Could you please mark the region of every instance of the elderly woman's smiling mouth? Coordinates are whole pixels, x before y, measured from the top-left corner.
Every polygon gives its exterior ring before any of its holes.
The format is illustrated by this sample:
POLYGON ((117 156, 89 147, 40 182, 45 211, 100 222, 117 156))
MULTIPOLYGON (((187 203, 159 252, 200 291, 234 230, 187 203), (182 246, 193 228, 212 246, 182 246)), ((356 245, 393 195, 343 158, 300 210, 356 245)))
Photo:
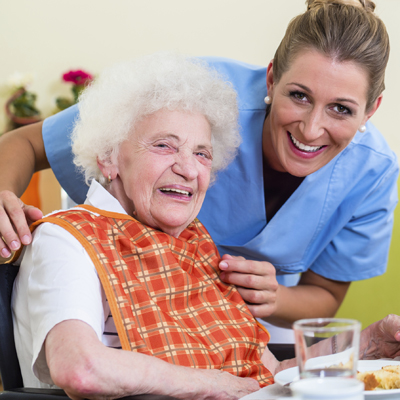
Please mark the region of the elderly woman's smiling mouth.
POLYGON ((158 189, 161 193, 165 194, 178 200, 189 201, 193 194, 193 189, 179 186, 180 185, 172 185, 170 186, 165 186, 158 189))

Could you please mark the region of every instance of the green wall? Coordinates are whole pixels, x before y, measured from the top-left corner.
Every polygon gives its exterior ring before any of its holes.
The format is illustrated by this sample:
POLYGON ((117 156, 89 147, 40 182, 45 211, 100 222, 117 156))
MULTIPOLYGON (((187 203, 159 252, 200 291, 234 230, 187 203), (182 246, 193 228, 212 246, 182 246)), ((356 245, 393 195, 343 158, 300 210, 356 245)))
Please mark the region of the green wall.
POLYGON ((352 283, 344 301, 337 314, 337 317, 350 318, 357 319, 362 322, 363 328, 391 313, 400 314, 400 205, 395 209, 395 222, 390 250, 388 267, 385 274, 371 279, 356 282, 352 283))

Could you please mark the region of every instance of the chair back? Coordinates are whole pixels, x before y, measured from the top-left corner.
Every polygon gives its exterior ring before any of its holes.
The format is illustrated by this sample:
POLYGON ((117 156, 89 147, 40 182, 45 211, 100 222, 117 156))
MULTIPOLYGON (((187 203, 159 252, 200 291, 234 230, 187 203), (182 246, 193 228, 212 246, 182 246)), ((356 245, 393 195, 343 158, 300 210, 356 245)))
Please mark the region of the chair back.
POLYGON ((11 295, 14 281, 19 269, 19 267, 12 264, 0 264, 0 373, 4 389, 7 390, 23 387, 23 384, 20 367, 16 352, 13 331, 13 325, 11 309, 11 295))

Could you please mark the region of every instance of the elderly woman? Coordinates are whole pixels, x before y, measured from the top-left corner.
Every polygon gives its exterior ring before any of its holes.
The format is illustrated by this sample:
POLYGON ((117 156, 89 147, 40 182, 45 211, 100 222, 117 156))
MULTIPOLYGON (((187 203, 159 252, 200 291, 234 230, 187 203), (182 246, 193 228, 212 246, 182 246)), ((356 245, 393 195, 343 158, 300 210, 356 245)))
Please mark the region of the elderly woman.
MULTIPOLYGON (((219 179, 207 194, 199 218, 209 231, 224 256, 220 264, 223 281, 235 284, 254 315, 288 328, 294 320, 307 317, 330 316, 335 314, 344 298, 351 281, 371 278, 385 271, 397 196, 396 184, 398 173, 397 159, 377 129, 368 121, 380 105, 384 88, 384 76, 389 54, 389 40, 384 24, 374 12, 374 3, 368 0, 309 0, 307 11, 292 20, 269 68, 248 65, 231 60, 208 59, 208 63, 224 74, 233 84, 239 96, 240 120, 242 143, 234 162, 219 175, 219 179)), ((70 145, 67 139, 80 110, 74 107, 39 124, 2 137, 0 164, 2 188, 21 194, 33 171, 51 165, 60 183, 77 202, 82 202, 87 189, 70 160, 70 145), (26 154, 26 164, 14 155, 22 151, 26 154)), ((20 244, 13 225, 24 243, 29 243, 30 236, 23 212, 32 220, 41 214, 36 210, 22 208, 16 196, 5 190, 0 196, 0 203, 4 210, 0 219, 0 231, 11 249, 15 250, 20 244), (6 219, 7 212, 13 224, 6 219)), ((0 240, 4 257, 11 254, 0 240)))
MULTIPOLYGON (((293 364, 293 360, 279 364, 266 347, 270 335, 254 319, 235 286, 221 282, 218 266, 220 260, 217 249, 203 225, 196 219, 211 178, 233 157, 238 143, 236 96, 234 90, 198 61, 174 55, 158 54, 110 68, 85 92, 80 102, 80 119, 73 132, 74 161, 84 172, 87 181, 91 183, 85 204, 69 210, 52 214, 37 223, 32 244, 25 251, 13 293, 13 305, 16 346, 25 385, 31 387, 55 384, 64 389, 71 398, 112 398, 141 393, 165 394, 181 398, 238 398, 273 382, 272 373, 293 364)), ((371 332, 375 336, 384 322, 364 333, 362 349, 366 356, 375 357, 388 346, 396 342, 395 333, 400 324, 397 319, 382 331, 384 342, 378 349, 371 348, 371 332)), ((379 354, 394 357, 396 351, 379 354)))
POLYGON ((272 382, 272 375, 260 360, 269 336, 255 321, 236 289, 220 280, 218 274, 218 251, 202 224, 196 219, 211 179, 234 156, 238 141, 236 91, 200 62, 174 55, 158 54, 113 67, 104 73, 84 94, 80 102, 80 118, 73 135, 75 161, 91 184, 85 205, 49 216, 41 221, 34 233, 34 239, 24 255, 13 295, 16 343, 25 386, 40 386, 40 381, 61 386, 72 397, 117 397, 138 393, 162 393, 184 398, 215 396, 239 397, 259 388, 256 378, 262 386, 272 382))

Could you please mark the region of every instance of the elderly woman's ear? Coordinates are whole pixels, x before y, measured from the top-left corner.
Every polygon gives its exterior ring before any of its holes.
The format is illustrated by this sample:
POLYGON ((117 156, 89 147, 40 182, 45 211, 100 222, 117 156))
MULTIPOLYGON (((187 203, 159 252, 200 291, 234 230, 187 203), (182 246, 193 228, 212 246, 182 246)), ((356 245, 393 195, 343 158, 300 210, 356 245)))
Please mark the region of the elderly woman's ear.
POLYGON ((97 157, 97 164, 104 177, 109 181, 113 180, 117 177, 118 173, 118 168, 117 164, 113 159, 112 161, 112 156, 111 156, 104 159, 99 159, 101 158, 97 157))

